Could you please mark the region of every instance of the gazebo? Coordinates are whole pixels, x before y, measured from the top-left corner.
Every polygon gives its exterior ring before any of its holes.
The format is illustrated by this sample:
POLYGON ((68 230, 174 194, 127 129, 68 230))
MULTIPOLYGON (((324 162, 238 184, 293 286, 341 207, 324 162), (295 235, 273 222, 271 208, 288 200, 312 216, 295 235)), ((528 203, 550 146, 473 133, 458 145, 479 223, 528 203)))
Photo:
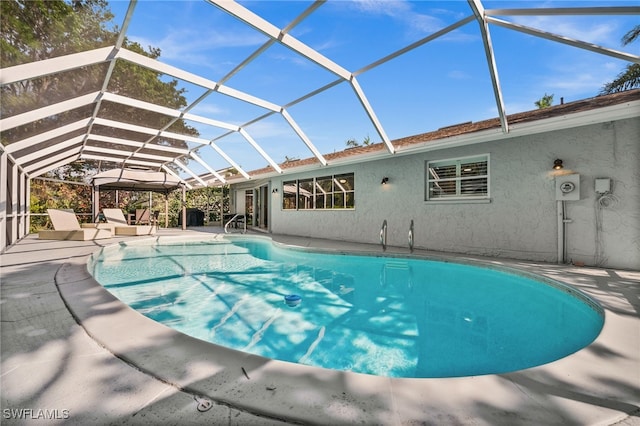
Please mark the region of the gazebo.
MULTIPOLYGON (((164 172, 141 169, 134 169, 123 168, 119 169, 113 169, 98 173, 91 178, 91 182, 93 187, 93 200, 92 211, 94 218, 100 210, 99 201, 99 189, 141 191, 145 191, 156 192, 165 194, 165 227, 168 227, 168 194, 177 189, 182 188, 182 218, 186 217, 186 211, 185 196, 186 186, 178 177, 164 172)), ((182 226, 184 230, 186 227, 186 220, 182 220, 182 226)))

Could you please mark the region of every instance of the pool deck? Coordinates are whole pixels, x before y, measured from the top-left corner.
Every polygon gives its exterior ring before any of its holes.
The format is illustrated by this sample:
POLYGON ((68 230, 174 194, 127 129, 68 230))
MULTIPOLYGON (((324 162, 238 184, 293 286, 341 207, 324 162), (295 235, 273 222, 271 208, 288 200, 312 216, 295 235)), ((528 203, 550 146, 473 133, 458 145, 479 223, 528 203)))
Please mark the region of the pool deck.
MULTIPOLYGON (((257 425, 310 424, 327 425, 350 424, 383 425, 640 425, 640 272, 449 255, 416 250, 414 254, 464 260, 480 260, 497 265, 517 268, 571 284, 599 302, 605 311, 605 326, 596 341, 577 353, 546 365, 507 374, 445 379, 395 379, 321 369, 267 359, 219 347, 183 335, 150 320, 128 308, 95 283, 86 270, 87 256, 105 246, 153 237, 116 237, 106 240, 80 242, 40 240, 31 234, 0 255, 0 302, 1 324, 0 405, 1 424, 202 424, 257 425)), ((270 237, 281 243, 335 250, 351 250, 382 253, 379 246, 275 235, 270 237)), ((159 230, 158 237, 212 237, 220 228, 195 228, 186 231, 159 230)), ((388 247, 387 253, 407 254, 408 249, 388 247)))

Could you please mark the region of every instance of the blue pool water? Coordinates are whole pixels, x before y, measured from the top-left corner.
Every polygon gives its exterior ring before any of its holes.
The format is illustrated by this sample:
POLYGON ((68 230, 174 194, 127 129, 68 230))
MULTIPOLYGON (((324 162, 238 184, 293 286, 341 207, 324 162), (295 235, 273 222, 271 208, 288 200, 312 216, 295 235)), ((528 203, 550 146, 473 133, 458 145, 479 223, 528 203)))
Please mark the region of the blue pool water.
POLYGON ((91 262, 90 269, 97 281, 122 301, 152 319, 191 336, 224 346, 271 358, 334 369, 394 377, 452 377, 509 372, 547 363, 577 351, 593 341, 603 327, 603 315, 599 307, 585 296, 562 284, 536 280, 517 274, 469 265, 416 259, 317 253, 278 247, 266 239, 238 237, 224 240, 122 245, 107 248, 91 262), (299 304, 286 303, 287 295, 300 295, 299 304))

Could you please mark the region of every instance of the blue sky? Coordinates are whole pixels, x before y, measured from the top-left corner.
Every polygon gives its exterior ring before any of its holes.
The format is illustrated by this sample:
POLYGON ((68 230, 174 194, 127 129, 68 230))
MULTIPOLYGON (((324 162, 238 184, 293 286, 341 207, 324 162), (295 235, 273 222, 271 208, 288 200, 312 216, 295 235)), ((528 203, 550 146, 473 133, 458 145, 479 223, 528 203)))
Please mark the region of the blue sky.
MULTIPOLYGON (((393 139, 426 132, 457 123, 497 117, 497 111, 478 25, 474 20, 455 31, 362 74, 357 79, 389 138, 393 139)), ((334 1, 326 3, 292 30, 290 34, 348 70, 354 72, 401 48, 472 14, 466 1, 334 1)), ((162 49, 161 61, 213 80, 217 82, 267 40, 265 36, 204 1, 139 1, 127 33, 129 39, 162 49)), ((603 85, 625 68, 627 62, 491 25, 490 29, 507 114, 534 109, 534 102, 546 94, 554 94, 554 104, 595 96, 603 85)), ((335 80, 336 76, 279 44, 275 44, 224 84, 282 106, 335 80)), ((322 154, 343 150, 348 139, 381 141, 348 83, 342 83, 287 110, 322 154)), ((636 16, 532 16, 506 17, 502 19, 618 50, 640 54, 640 42, 622 48, 620 38, 640 20, 636 16)), ((306 158, 313 155, 278 114, 245 128, 277 163, 290 158, 306 158)), ((263 115, 267 111, 216 93, 192 109, 192 113, 239 125, 263 115)), ((309 1, 263 1, 239 2, 277 27, 283 28, 308 7, 309 1)), ((263 167, 268 164, 240 135, 234 134, 215 142, 247 171, 263 167)), ((637 6, 631 1, 517 1, 505 2, 485 1, 485 8, 609 6, 637 6)), ((229 164, 210 148, 200 152, 215 169, 224 168, 229 164)), ((127 1, 111 1, 116 24, 121 25, 128 5, 127 1)), ((191 123, 199 130, 203 138, 212 139, 227 132, 221 129, 191 123)), ((190 102, 198 98, 205 89, 180 81, 190 102)), ((204 171, 192 162, 195 172, 204 171)))

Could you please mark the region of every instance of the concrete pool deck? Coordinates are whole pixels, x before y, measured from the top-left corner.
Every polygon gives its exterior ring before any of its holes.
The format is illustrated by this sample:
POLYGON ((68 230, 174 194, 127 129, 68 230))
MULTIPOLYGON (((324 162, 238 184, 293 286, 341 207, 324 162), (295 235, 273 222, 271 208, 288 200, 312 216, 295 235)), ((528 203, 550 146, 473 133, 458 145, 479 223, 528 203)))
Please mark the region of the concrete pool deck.
MULTIPOLYGON (((498 259, 479 259, 491 263, 517 268, 571 284, 598 301, 605 311, 605 325, 599 337, 588 347, 561 360, 538 367, 507 374, 448 379, 394 379, 321 369, 271 360, 218 347, 180 334, 142 316, 112 297, 90 277, 85 266, 89 255, 104 246, 151 237, 116 237, 110 240, 80 242, 45 241, 32 234, 0 255, 1 362, 0 367, 2 424, 44 424, 43 418, 53 417, 49 424, 219 424, 242 425, 321 424, 374 424, 385 425, 420 424, 529 425, 640 425, 640 272, 591 268, 498 259)), ((382 252, 379 246, 285 236, 271 236, 285 244, 331 249, 382 252)), ((196 228, 186 231, 160 230, 158 236, 212 237, 215 228, 196 228)), ((388 247, 388 252, 406 253, 408 249, 388 247)), ((414 254, 446 256, 417 250, 414 254)), ((466 256, 449 256, 453 258, 472 259, 466 256)))

